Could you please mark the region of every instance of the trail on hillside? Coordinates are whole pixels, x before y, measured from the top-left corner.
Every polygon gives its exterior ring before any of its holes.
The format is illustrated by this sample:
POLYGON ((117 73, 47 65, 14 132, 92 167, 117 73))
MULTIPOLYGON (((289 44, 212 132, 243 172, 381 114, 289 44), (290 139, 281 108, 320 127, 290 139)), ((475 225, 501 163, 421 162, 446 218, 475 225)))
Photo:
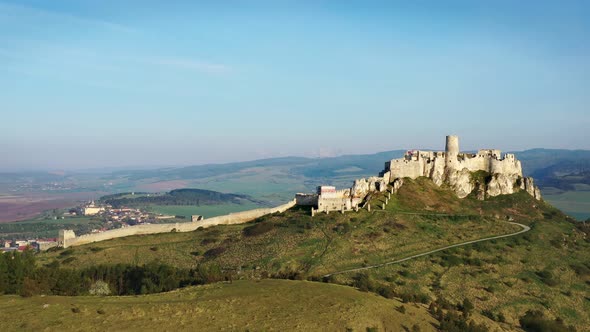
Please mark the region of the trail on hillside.
POLYGON ((385 266, 399 263, 425 256, 438 252, 457 247, 459 247, 476 243, 498 239, 510 237, 514 236, 530 231, 531 228, 528 226, 523 224, 512 222, 507 222, 507 223, 519 226, 523 228, 520 231, 513 233, 478 239, 455 244, 432 250, 427 252, 422 253, 413 255, 400 259, 383 263, 357 268, 334 272, 329 274, 324 275, 323 277, 329 277, 335 275, 377 268, 385 266))

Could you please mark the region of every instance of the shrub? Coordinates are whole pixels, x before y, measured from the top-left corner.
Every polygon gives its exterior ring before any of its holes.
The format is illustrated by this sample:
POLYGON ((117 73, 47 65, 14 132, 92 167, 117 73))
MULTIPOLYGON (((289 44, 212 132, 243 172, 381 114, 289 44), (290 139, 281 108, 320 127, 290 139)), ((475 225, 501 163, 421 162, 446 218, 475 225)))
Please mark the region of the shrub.
POLYGON ((496 320, 496 318, 493 312, 489 310, 488 311, 487 309, 482 311, 482 315, 492 320, 496 320))
POLYGON ((439 327, 440 331, 453 332, 485 332, 489 329, 484 325, 479 325, 474 323, 473 321, 468 324, 465 318, 453 312, 449 312, 441 315, 440 323, 439 327))
POLYGON ((214 243, 218 241, 218 239, 213 237, 207 237, 205 238, 201 241, 201 242, 202 245, 206 245, 214 243))
POLYGON ((69 257, 65 259, 62 262, 62 264, 68 264, 73 262, 77 260, 77 258, 75 257, 69 257))
POLYGON ((590 274, 590 268, 587 266, 583 264, 573 264, 570 266, 577 275, 582 276, 589 276, 590 274))
POLYGON ((260 222, 244 228, 243 231, 244 236, 256 236, 261 235, 270 231, 274 228, 274 224, 273 224, 269 222, 260 222))
POLYGON ((474 308, 474 306, 472 302, 469 299, 465 298, 462 303, 461 306, 461 310, 462 310, 465 317, 468 317, 472 312, 474 308))
POLYGON ((70 255, 74 253, 74 250, 72 249, 68 249, 66 250, 65 250, 59 254, 59 256, 64 257, 70 255))
POLYGON ((373 282, 368 275, 369 274, 363 273, 358 273, 353 279, 353 286, 364 292, 371 291, 375 288, 373 282))
POLYGON ((217 257, 224 253, 226 250, 226 248, 224 247, 215 247, 217 248, 213 248, 206 251, 203 256, 208 259, 212 259, 217 257))
POLYGON ((557 279, 556 281, 552 272, 548 270, 542 270, 544 271, 540 271, 536 272, 537 276, 539 277, 542 282, 549 286, 556 286, 558 283, 557 279))
POLYGON ((523 329, 528 332, 562 332, 575 331, 575 328, 569 326, 565 326, 562 321, 558 319, 554 320, 546 319, 541 311, 535 310, 536 311, 528 310, 524 316, 519 319, 520 324, 523 329))
POLYGON ((391 299, 395 297, 395 292, 389 287, 382 286, 378 288, 378 294, 386 298, 391 299))

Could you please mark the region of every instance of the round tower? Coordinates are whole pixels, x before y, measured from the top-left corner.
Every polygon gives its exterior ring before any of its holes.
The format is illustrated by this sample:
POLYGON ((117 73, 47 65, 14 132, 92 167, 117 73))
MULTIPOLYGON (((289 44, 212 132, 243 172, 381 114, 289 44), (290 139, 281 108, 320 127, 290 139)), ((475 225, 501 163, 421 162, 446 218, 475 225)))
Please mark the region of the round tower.
POLYGON ((450 135, 446 136, 445 159, 445 163, 447 167, 453 168, 457 163, 457 157, 460 150, 459 149, 459 137, 455 135, 450 135))

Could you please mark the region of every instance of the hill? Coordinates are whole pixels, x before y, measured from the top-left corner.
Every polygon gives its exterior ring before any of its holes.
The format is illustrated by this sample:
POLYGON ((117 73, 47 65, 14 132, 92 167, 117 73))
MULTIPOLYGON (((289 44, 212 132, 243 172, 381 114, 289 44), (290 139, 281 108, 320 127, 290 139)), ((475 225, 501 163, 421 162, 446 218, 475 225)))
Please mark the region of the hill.
POLYGON ((233 272, 233 278, 241 279, 276 278, 322 280, 355 287, 411 302, 431 303, 433 307, 452 311, 460 308, 466 299, 472 303, 476 313, 486 316, 482 322, 511 330, 519 326, 519 321, 529 310, 538 310, 550 321, 558 318, 584 331, 590 324, 590 266, 587 254, 590 244, 585 226, 574 222, 558 210, 543 202, 536 201, 524 192, 493 198, 482 202, 471 196, 460 201, 449 188, 435 186, 430 180, 422 178, 413 181, 408 180, 383 211, 377 208, 385 198, 381 195, 371 197, 372 212, 318 214, 312 218, 306 209, 296 208, 279 215, 266 216, 250 224, 215 227, 190 233, 176 233, 122 238, 44 254, 39 257, 41 264, 80 268, 102 263, 148 264, 155 261, 181 268, 215 268, 233 272), (457 243, 498 235, 515 233, 523 228, 505 221, 508 220, 530 226, 531 230, 517 236, 464 246, 403 262, 377 268, 370 267, 457 243), (364 267, 365 271, 336 274, 326 279, 323 275, 364 267))
POLYGON ((167 206, 174 205, 190 205, 194 206, 224 204, 241 204, 245 202, 254 202, 253 199, 245 195, 241 195, 222 193, 214 191, 201 189, 178 189, 162 194, 138 193, 122 193, 100 197, 100 202, 111 205, 115 208, 119 208, 124 206, 129 207, 136 207, 152 205, 163 205, 167 206))
POLYGON ((269 280, 253 281, 241 280, 231 283, 223 283, 187 288, 167 293, 142 296, 110 297, 96 297, 90 296, 68 297, 49 296, 23 299, 15 296, 5 297, 0 302, 0 311, 7 317, 0 322, 1 330, 18 330, 61 329, 70 331, 109 330, 239 330, 316 330, 320 325, 324 331, 343 331, 350 329, 357 331, 366 331, 368 327, 382 331, 401 331, 416 326, 422 331, 434 331, 433 325, 437 322, 428 312, 425 306, 404 305, 404 314, 397 310, 404 304, 394 299, 386 299, 373 294, 360 292, 348 287, 319 283, 282 280, 269 280))

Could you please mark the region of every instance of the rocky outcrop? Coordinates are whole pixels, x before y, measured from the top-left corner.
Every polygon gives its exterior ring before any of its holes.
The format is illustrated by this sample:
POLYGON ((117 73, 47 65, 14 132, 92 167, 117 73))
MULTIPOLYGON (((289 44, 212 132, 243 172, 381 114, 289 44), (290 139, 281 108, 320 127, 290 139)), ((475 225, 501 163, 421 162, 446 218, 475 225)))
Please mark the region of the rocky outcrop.
POLYGON ((364 197, 369 191, 369 183, 366 179, 362 178, 364 179, 359 179, 355 180, 353 185, 351 189, 351 196, 354 197, 364 197))
POLYGON ((464 198, 470 194, 474 190, 475 186, 471 179, 471 173, 466 167, 461 170, 450 170, 447 176, 447 180, 449 184, 453 189, 459 198, 464 198))
POLYGON ((497 173, 492 175, 491 181, 487 184, 486 197, 492 197, 502 195, 513 194, 515 191, 515 187, 516 183, 520 176, 517 174, 513 174, 497 173))
POLYGON ((536 199, 540 199, 540 190, 532 184, 532 179, 517 182, 522 176, 522 165, 515 155, 509 153, 502 155, 499 149, 481 149, 476 153, 460 152, 458 136, 448 135, 446 139, 446 146, 444 151, 408 150, 402 158, 393 159, 385 163, 385 168, 380 174, 386 183, 391 183, 398 178, 408 178, 415 179, 422 176, 430 178, 438 187, 445 183, 450 185, 460 198, 466 197, 477 188, 477 199, 483 199, 494 196, 514 193, 520 187, 536 199), (492 175, 492 179, 475 179, 471 176, 470 172, 483 172, 492 175))
POLYGON ((540 189, 536 186, 534 184, 534 179, 531 177, 526 177, 521 183, 521 189, 525 190, 532 196, 536 199, 539 200, 541 199, 541 193, 540 189))

